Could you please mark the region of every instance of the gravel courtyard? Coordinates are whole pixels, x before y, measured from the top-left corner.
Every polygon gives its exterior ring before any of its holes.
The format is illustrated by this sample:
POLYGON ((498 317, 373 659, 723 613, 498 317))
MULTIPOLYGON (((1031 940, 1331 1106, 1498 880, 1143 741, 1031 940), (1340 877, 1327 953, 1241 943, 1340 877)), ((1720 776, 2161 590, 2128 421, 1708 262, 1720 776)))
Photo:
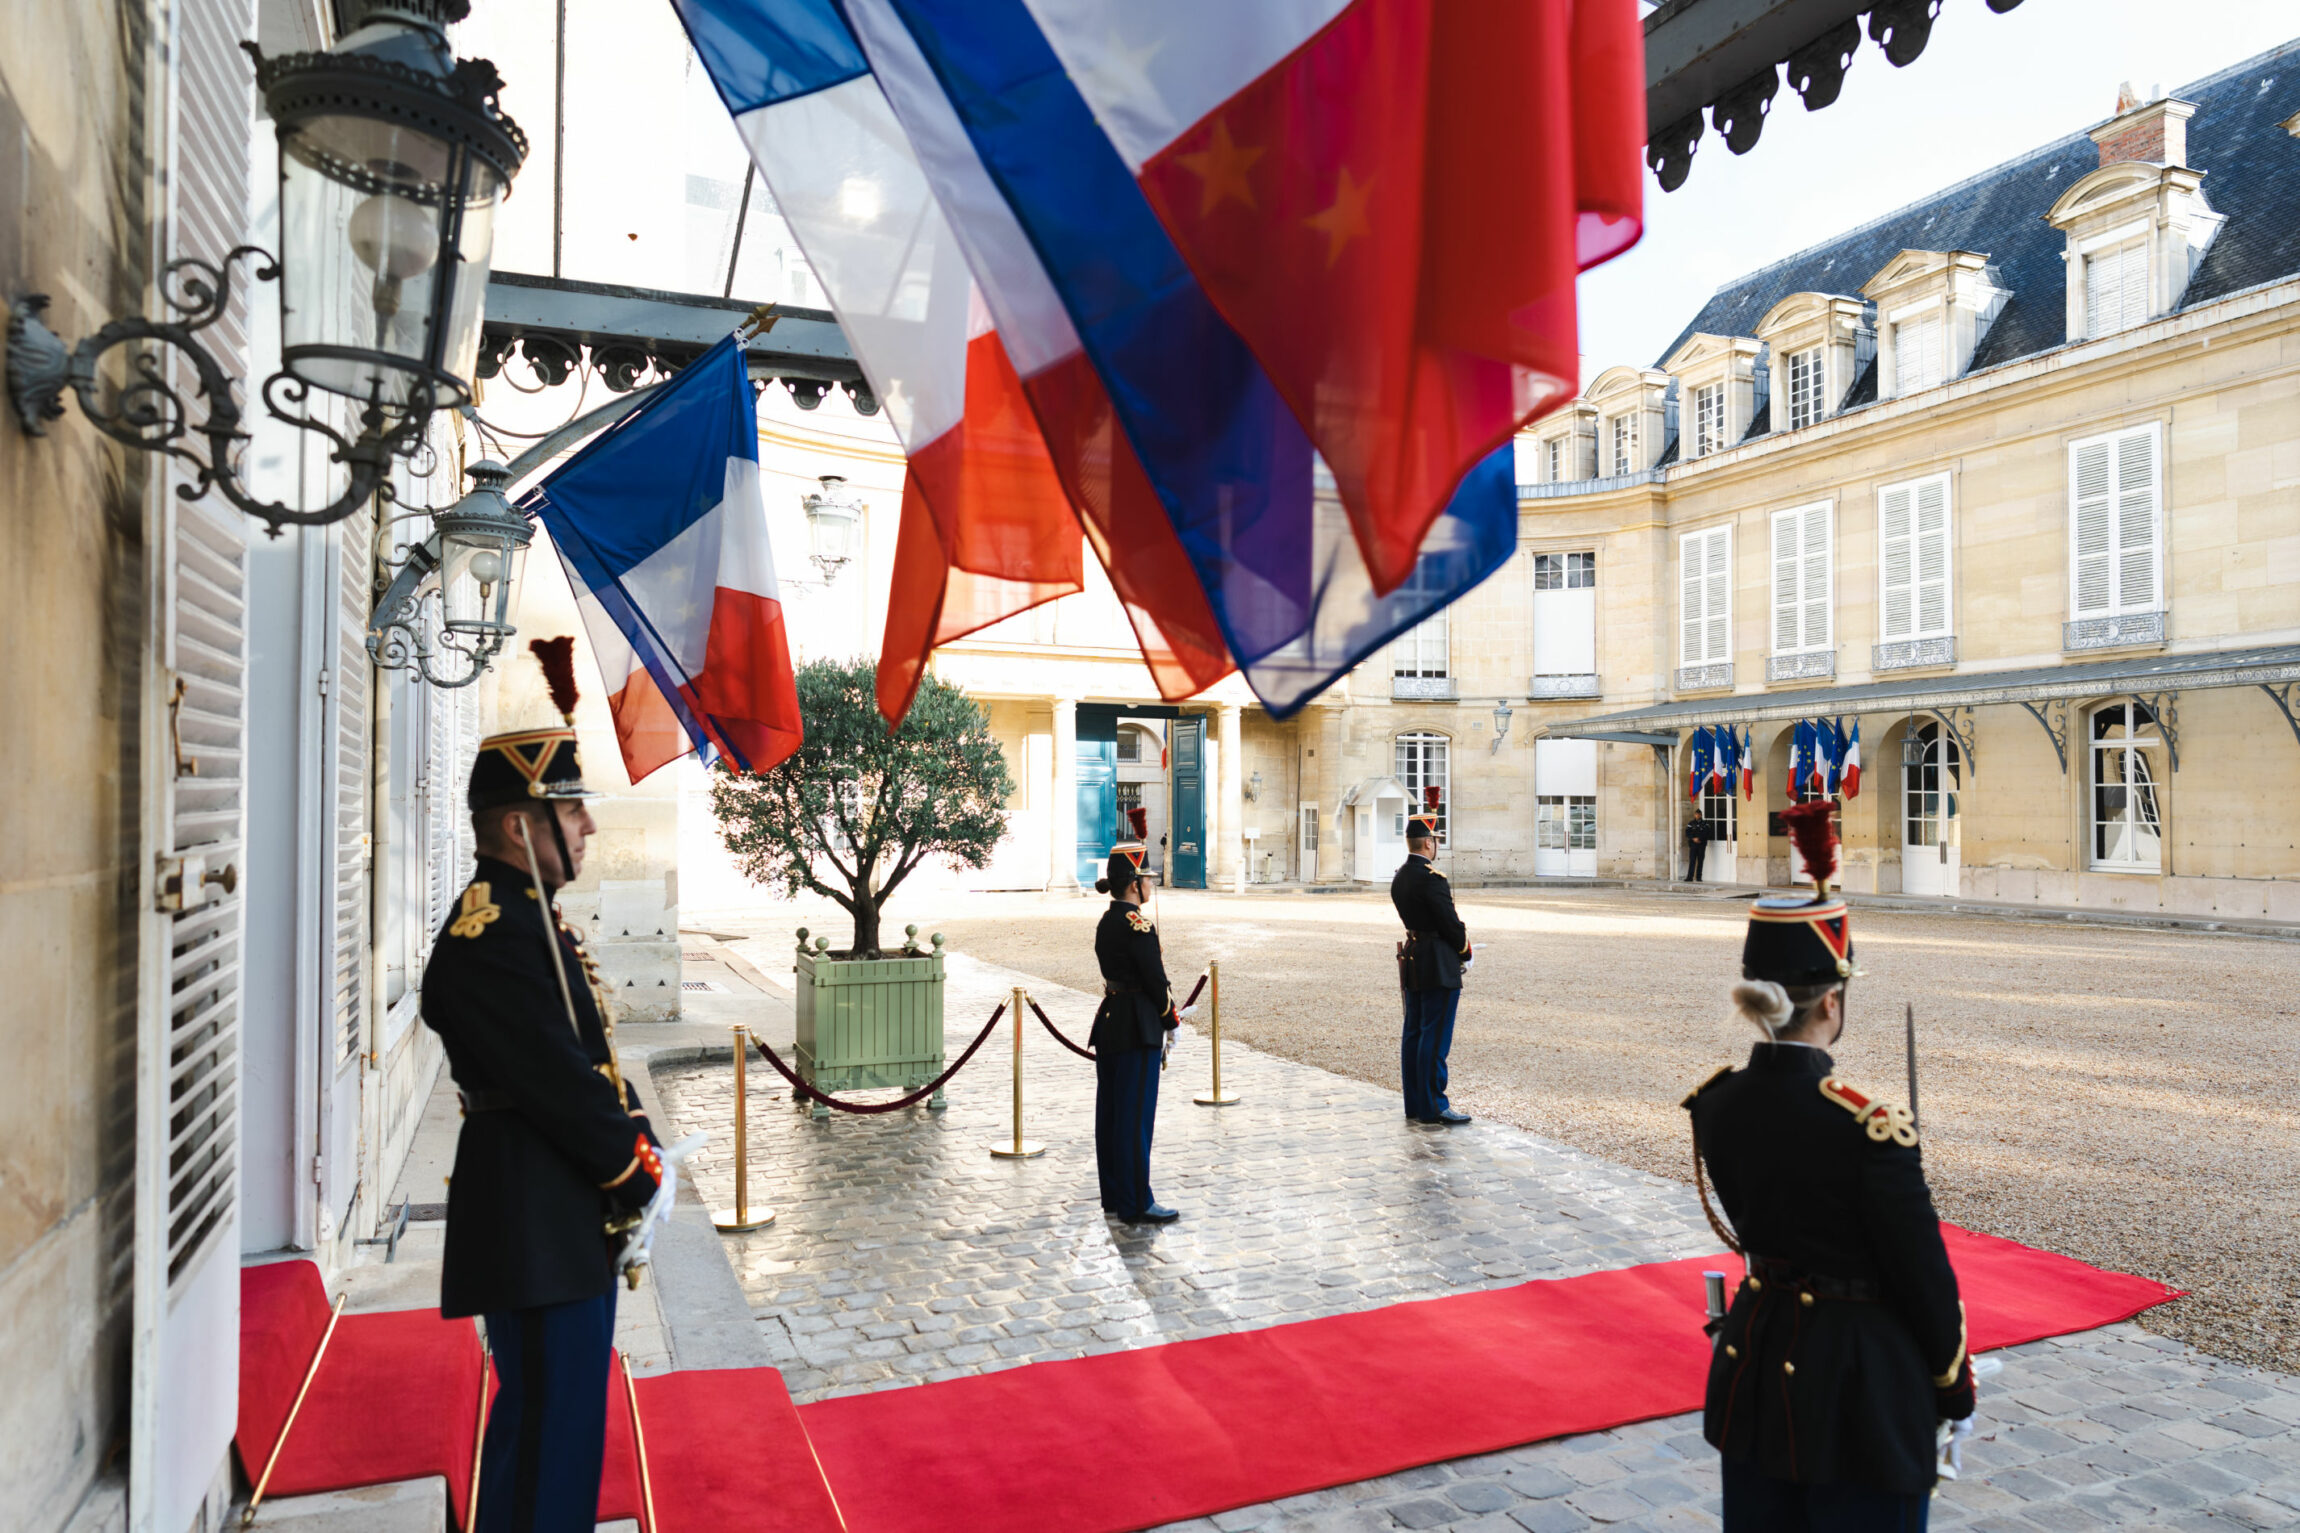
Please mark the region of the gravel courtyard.
MULTIPOLYGON (((2229 1358, 2300 1372, 2300 1229, 2291 1191, 2300 1162, 2300 944, 2254 937, 2060 926, 1980 917, 1865 910, 1855 914, 1860 979, 1836 1063, 1846 1080, 1898 1101, 1904 1096, 1902 1005, 1916 1005, 1926 1157, 1945 1218, 2174 1284, 2194 1296, 2145 1316, 2143 1325, 2229 1358)), ((1718 1066, 1745 1056, 1751 1036, 1725 1009, 1742 930, 1742 897, 1589 889, 1463 892, 1460 905, 1481 953, 1462 1006, 1452 1059, 1455 1104, 1662 1177, 1688 1178, 1688 1135, 1678 1099, 1718 1066)), ((1224 1031, 1267 1052, 1396 1088, 1395 917, 1382 895, 1214 895, 1168 891, 1160 912, 1170 970, 1183 986, 1211 959, 1223 963, 1224 1031)), ((953 949, 1076 988, 1097 984, 1090 943, 1101 901, 970 895, 899 899, 888 912, 890 936, 907 920, 944 933, 953 949)), ((845 922, 827 903, 688 917, 689 922, 761 940, 743 945, 769 968, 800 924, 842 942, 845 922)))

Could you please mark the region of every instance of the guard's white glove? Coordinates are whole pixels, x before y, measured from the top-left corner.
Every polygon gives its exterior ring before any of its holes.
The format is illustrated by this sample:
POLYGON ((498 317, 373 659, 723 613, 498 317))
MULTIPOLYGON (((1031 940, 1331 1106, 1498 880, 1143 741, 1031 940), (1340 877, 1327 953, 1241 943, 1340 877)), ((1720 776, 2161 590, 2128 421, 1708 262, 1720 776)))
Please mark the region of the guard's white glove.
POLYGON ((630 1234, 617 1260, 617 1270, 633 1290, 637 1287, 641 1270, 651 1263, 651 1247, 654 1234, 675 1206, 679 1167, 708 1141, 707 1133, 696 1131, 659 1150, 663 1173, 655 1192, 642 1212, 639 1225, 630 1234))
POLYGON ((1973 1434, 1974 1426, 1970 1417, 1958 1421, 1943 1420, 1938 1423, 1936 1442, 1938 1454, 1937 1472, 1940 1479, 1951 1481, 1958 1479, 1961 1473, 1961 1456, 1964 1440, 1973 1434))
POLYGON ((1190 1022, 1198 1011, 1199 1007, 1196 1002, 1179 1009, 1176 1014, 1178 1020, 1182 1022, 1190 1022))

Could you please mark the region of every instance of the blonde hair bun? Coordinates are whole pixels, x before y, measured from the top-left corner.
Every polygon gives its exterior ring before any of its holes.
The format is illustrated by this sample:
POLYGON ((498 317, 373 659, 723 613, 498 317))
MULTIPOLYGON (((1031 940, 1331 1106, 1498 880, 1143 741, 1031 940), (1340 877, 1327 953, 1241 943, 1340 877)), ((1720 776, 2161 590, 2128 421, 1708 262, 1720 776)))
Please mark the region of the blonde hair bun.
POLYGON ((1774 1038, 1791 1017, 1794 1007, 1788 992, 1778 983, 1767 980, 1743 980, 1733 985, 1730 994, 1736 1013, 1756 1027, 1769 1038, 1774 1038))

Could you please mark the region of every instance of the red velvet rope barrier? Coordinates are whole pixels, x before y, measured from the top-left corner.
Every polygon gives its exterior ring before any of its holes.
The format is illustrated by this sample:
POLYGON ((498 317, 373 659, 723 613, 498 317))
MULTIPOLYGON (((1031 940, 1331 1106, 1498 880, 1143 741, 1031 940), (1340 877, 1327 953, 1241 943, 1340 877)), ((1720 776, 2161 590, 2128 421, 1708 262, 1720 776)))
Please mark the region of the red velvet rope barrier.
MULTIPOLYGON (((1094 1060, 1098 1058, 1095 1052, 1079 1045, 1064 1035, 1033 998, 1026 995, 1028 1004, 1046 1030, 1069 1051, 1087 1060, 1094 1060)), ((1181 1009, 1194 1005, 1207 984, 1207 975, 1201 974, 1193 990, 1181 1009)))
POLYGON ((818 1090, 803 1080, 753 1031, 746 1028, 746 1036, 766 1059, 803 1098, 843 1112, 861 1115, 884 1114, 912 1106, 932 1095, 965 1066, 996 1028, 1006 1009, 1003 1001, 994 1011, 983 1029, 957 1060, 931 1082, 908 1095, 887 1103, 861 1104, 842 1101, 818 1090))

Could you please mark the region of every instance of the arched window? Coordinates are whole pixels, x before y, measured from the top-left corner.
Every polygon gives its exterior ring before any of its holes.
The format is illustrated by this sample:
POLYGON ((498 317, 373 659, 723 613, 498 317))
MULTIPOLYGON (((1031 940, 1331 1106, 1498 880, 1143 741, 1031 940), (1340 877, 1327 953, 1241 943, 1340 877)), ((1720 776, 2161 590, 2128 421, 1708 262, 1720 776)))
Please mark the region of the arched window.
POLYGON ((1447 736, 1429 730, 1400 734, 1395 741, 1394 775, 1408 790, 1411 801, 1407 813, 1422 812, 1426 803, 1425 787, 1434 786, 1439 789, 1438 838, 1440 845, 1449 844, 1451 798, 1450 793, 1449 758, 1450 742, 1447 736))
POLYGON ((2127 703, 2097 709, 2092 715, 2090 732, 2091 812, 2091 866, 2101 870, 2154 872, 2161 868, 2162 816, 2153 757, 2162 744, 2152 712, 2139 704, 2127 703))

